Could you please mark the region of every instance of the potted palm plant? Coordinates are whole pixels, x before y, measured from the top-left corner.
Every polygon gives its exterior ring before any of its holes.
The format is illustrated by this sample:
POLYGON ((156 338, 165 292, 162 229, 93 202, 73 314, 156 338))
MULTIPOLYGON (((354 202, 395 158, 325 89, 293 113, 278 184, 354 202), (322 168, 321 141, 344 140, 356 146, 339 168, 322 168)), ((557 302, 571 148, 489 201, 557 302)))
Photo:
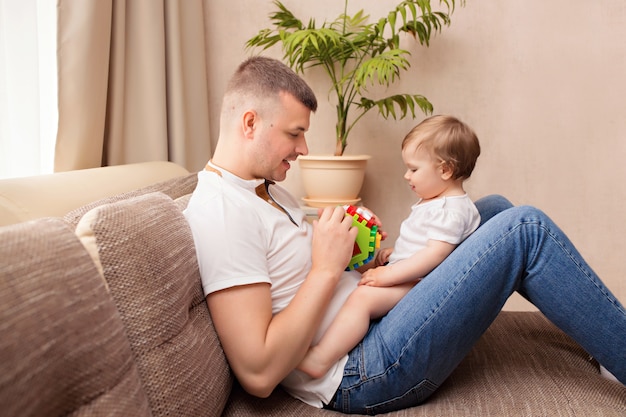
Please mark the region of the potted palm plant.
MULTIPOLYGON (((369 17, 362 9, 349 16, 348 11, 348 0, 344 0, 344 10, 339 16, 318 26, 313 18, 306 25, 278 0, 274 2, 277 10, 269 15, 274 28, 263 29, 245 43, 247 48, 260 48, 264 50, 278 44, 282 47, 284 61, 299 74, 313 67, 322 67, 330 82, 330 100, 335 105, 337 117, 334 158, 321 158, 347 161, 353 165, 358 156, 343 157, 351 130, 365 114, 374 108, 386 119, 390 116, 394 118, 415 117, 417 108, 426 114, 433 112, 433 106, 424 95, 407 93, 377 98, 370 97, 368 89, 376 85, 387 87, 399 78, 401 73, 410 69, 409 51, 400 48, 400 34, 409 34, 423 45, 428 46, 431 36, 450 23, 450 15, 455 9, 455 0, 439 0, 444 10, 432 10, 430 0, 403 0, 385 16, 373 22, 369 22, 369 17)), ((303 171, 304 188, 309 202, 320 201, 332 204, 341 199, 348 200, 356 199, 363 181, 365 163, 370 156, 365 156, 356 165, 362 167, 362 174, 356 174, 356 190, 343 197, 336 195, 316 196, 306 185, 320 185, 320 172, 316 171, 314 180, 308 182, 303 171)), ((317 156, 299 157, 301 169, 306 168, 305 160, 318 160, 317 156)), ((327 177, 337 184, 337 176, 335 172, 327 177)), ((338 172, 347 173, 350 169, 340 168, 338 172)), ((321 185, 326 193, 329 189, 328 185, 321 185)))

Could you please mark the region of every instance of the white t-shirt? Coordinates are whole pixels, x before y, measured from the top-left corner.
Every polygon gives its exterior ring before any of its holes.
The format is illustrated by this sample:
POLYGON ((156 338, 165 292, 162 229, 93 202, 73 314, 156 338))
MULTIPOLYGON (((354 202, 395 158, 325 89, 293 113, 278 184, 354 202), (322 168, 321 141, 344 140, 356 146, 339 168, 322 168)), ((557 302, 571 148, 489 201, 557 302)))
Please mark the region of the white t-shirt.
MULTIPOLYGON (((280 312, 288 305, 311 269, 311 249, 312 227, 305 219, 305 215, 294 198, 283 188, 275 184, 270 186, 269 192, 276 201, 287 210, 298 226, 294 225, 284 213, 257 196, 254 188, 264 180, 244 180, 220 168, 222 176, 214 172, 202 171, 198 173, 198 184, 184 213, 193 233, 203 287, 205 295, 231 287, 255 283, 270 283, 273 314, 280 312)), ((319 407, 331 400, 343 377, 343 369, 347 360, 347 354, 322 378, 314 379, 299 371, 293 371, 280 383, 290 394, 308 404, 319 407)), ((350 271, 343 274, 327 312, 313 342, 317 343, 351 292, 355 289, 360 278, 358 272, 350 271)))
POLYGON ((474 232, 480 223, 480 215, 476 207, 467 194, 460 196, 444 197, 424 203, 417 202, 412 208, 410 215, 402 222, 399 236, 395 243, 393 251, 389 259, 390 264, 409 257, 426 246, 428 240, 435 240, 447 242, 451 244, 459 244, 473 232, 474 232))

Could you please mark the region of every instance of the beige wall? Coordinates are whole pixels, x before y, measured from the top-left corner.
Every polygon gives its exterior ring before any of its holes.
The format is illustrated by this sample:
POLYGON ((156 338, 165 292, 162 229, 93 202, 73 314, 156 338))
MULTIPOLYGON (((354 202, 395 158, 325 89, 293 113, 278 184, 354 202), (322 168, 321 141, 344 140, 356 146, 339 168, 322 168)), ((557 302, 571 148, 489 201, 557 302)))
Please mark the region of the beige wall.
MULTIPOLYGON (((623 272, 626 262, 626 117, 625 113, 626 80, 626 6, 622 0, 607 0, 601 3, 532 0, 468 1, 466 7, 456 9, 451 26, 435 37, 427 50, 407 40, 406 46, 413 53, 412 68, 397 86, 397 91, 423 93, 434 103, 436 113, 453 113, 474 127, 482 143, 483 152, 474 175, 467 188, 474 199, 492 193, 502 193, 516 204, 530 204, 542 208, 564 229, 588 261, 622 302, 626 303, 626 283, 623 272)), ((384 221, 392 242, 413 199, 402 178, 403 170, 399 150, 401 138, 417 121, 386 121, 371 113, 355 130, 347 153, 369 153, 373 155, 362 194, 365 204, 376 211, 384 221)), ((271 1, 248 2, 227 0, 213 0, 206 5, 213 21, 210 58, 214 66, 210 81, 213 96, 211 118, 213 137, 217 136, 219 104, 226 80, 236 65, 248 54, 243 48, 244 42, 261 28, 269 26, 266 17, 272 8, 271 1)), ((332 152, 332 141, 324 138, 333 134, 332 109, 323 105, 313 117, 308 140, 312 152, 332 152)), ((286 5, 302 16, 315 16, 318 21, 340 14, 343 2, 332 0, 309 2, 282 0, 286 5)), ((352 2, 354 7, 365 7, 375 19, 386 12, 388 2, 361 0, 352 2)), ((328 93, 315 74, 306 76, 323 104, 328 93)), ((284 184, 300 197, 297 167, 284 184)), ((512 300, 507 309, 529 309, 521 300, 512 300)), ((280 57, 280 52, 275 51, 269 55, 280 57)))

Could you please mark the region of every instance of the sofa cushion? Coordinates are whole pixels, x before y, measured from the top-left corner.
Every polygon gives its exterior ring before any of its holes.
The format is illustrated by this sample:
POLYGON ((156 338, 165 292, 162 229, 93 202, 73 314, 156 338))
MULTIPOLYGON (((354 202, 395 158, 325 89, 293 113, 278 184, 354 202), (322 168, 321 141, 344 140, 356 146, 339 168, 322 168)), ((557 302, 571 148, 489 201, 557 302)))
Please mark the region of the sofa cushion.
POLYGON ((113 302, 88 255, 67 225, 59 219, 42 219, 0 229, 0 351, 0 409, 3 416, 57 416, 74 414, 144 416, 150 415, 148 400, 142 388, 138 372, 122 322, 113 302))
POLYGON ((152 193, 98 206, 86 214, 78 224, 77 231, 88 231, 96 243, 103 273, 126 328, 129 340, 137 362, 140 375, 154 415, 183 416, 201 415, 206 416, 220 415, 230 393, 233 380, 213 326, 202 290, 192 235, 185 219, 173 199, 161 193, 152 193))
MULTIPOLYGON (((599 375, 598 364, 575 342, 551 323, 540 312, 502 312, 455 371, 433 396, 423 404, 409 409, 384 414, 391 417, 436 416, 609 416, 626 416, 626 388, 621 384, 607 380, 599 375)), ((236 385, 223 416, 275 416, 288 417, 341 415, 332 411, 316 409, 290 397, 279 387, 268 399, 253 398, 236 385)))

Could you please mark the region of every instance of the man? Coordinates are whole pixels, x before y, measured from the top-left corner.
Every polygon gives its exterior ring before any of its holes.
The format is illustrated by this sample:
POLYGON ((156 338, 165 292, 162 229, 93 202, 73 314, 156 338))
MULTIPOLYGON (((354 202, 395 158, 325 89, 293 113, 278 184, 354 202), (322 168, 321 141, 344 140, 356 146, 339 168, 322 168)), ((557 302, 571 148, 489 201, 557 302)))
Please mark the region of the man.
MULTIPOLYGON (((291 162, 308 153, 304 134, 309 128, 311 112, 316 110, 317 102, 313 92, 306 83, 284 64, 268 58, 256 57, 242 64, 228 86, 223 102, 219 141, 207 169, 200 174, 198 189, 185 213, 193 226, 195 241, 208 241, 197 246, 201 275, 218 279, 202 279, 215 326, 233 371, 244 388, 255 396, 266 397, 299 364, 316 335, 321 335, 320 325, 328 312, 336 311, 358 281, 358 274, 343 272, 351 256, 357 232, 341 207, 324 209, 313 227, 306 222, 297 202, 287 191, 274 184, 268 186, 268 194, 279 203, 270 204, 255 193, 257 187, 265 188, 265 180, 284 181, 291 162), (338 283, 344 274, 353 276, 338 287, 338 283)), ((322 379, 310 382, 315 388, 296 383, 291 392, 306 401, 318 405, 331 398, 318 392, 322 379)), ((342 365, 337 364, 326 392, 333 394, 342 376, 342 365)))

